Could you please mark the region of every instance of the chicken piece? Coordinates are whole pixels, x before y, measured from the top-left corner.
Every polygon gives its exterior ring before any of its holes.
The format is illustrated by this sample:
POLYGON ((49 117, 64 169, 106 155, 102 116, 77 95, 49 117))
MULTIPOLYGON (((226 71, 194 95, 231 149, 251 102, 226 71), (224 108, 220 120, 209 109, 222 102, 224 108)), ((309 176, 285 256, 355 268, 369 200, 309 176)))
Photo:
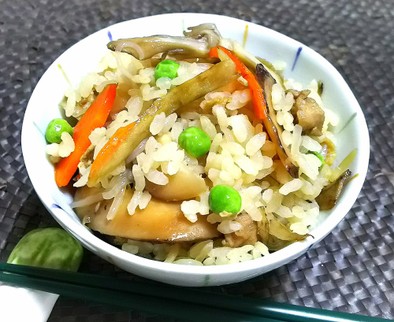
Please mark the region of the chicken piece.
POLYGON ((241 214, 236 217, 235 221, 236 221, 242 225, 242 228, 239 230, 230 234, 225 234, 225 239, 230 247, 237 247, 247 245, 254 245, 258 240, 258 232, 256 223, 252 219, 248 214, 241 214))
POLYGON ((316 102, 313 98, 309 97, 310 91, 308 90, 304 90, 300 92, 295 90, 289 91, 293 94, 295 101, 291 111, 295 119, 295 122, 299 124, 303 129, 303 134, 318 136, 322 135, 322 131, 323 125, 325 119, 325 115, 323 110, 316 102))
MULTIPOLYGON (((113 200, 104 200, 99 203, 94 205, 76 208, 75 211, 81 219, 87 222, 87 226, 91 229, 106 235, 138 240, 144 240, 164 242, 176 242, 193 241, 214 238, 220 235, 215 225, 208 223, 205 216, 199 216, 197 222, 192 223, 186 219, 181 210, 179 202, 165 202, 152 198, 146 208, 141 210, 138 207, 133 215, 128 215, 127 206, 133 194, 131 189, 127 187, 123 201, 112 220, 107 220, 107 214, 113 200)), ((100 190, 96 188, 83 187, 77 190, 75 197, 76 201, 87 198, 91 195, 97 194, 100 190)))

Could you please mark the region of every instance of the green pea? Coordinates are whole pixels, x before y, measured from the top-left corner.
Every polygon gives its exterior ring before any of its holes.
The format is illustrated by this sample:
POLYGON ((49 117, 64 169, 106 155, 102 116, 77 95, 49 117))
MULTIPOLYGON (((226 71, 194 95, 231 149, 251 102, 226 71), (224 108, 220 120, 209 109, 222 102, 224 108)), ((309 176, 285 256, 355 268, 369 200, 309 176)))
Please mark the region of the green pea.
POLYGON ((154 75, 156 80, 163 77, 167 77, 171 79, 175 78, 178 74, 177 72, 180 65, 178 62, 171 60, 167 59, 160 62, 155 68, 154 75))
POLYGON ((179 136, 178 140, 178 144, 190 155, 197 158, 202 156, 206 154, 209 150, 211 145, 211 140, 207 133, 201 129, 197 127, 189 127, 184 130, 179 136))
POLYGON ((215 213, 220 213, 224 212, 232 214, 237 214, 241 209, 242 203, 242 199, 238 191, 230 186, 224 185, 216 185, 211 189, 209 197, 209 206, 211 210, 215 213))
POLYGON ((56 118, 49 122, 49 123, 46 129, 45 136, 46 139, 48 143, 60 143, 61 141, 61 136, 63 132, 68 132, 71 136, 73 133, 73 129, 69 123, 65 120, 60 118, 56 118))

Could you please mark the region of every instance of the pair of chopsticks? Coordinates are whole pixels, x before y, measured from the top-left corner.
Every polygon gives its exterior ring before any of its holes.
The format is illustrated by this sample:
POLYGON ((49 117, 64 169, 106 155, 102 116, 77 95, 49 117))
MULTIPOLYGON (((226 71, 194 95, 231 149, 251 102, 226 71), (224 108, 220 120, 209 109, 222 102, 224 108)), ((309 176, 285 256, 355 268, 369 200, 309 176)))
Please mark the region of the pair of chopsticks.
POLYGON ((150 314, 163 316, 192 321, 210 321, 214 320, 227 321, 265 321, 269 322, 290 321, 357 321, 361 322, 388 321, 384 319, 304 307, 274 302, 268 300, 217 293, 198 288, 187 288, 148 282, 132 281, 125 279, 82 273, 78 273, 49 269, 0 263, 0 280, 11 284, 80 299, 123 307, 133 310, 150 314))

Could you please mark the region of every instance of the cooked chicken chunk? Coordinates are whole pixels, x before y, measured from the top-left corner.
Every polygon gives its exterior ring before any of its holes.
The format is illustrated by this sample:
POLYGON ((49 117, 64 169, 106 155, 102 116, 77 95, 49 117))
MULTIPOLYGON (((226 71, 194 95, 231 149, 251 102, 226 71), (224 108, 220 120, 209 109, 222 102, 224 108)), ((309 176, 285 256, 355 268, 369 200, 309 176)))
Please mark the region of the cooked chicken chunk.
POLYGON ((254 245, 258 240, 258 233, 256 224, 248 214, 242 214, 237 216, 235 220, 242 225, 241 229, 235 232, 230 234, 226 234, 225 237, 226 241, 230 247, 237 247, 245 245, 254 245))
POLYGON ((324 111, 316 102, 313 98, 309 97, 310 91, 308 90, 299 91, 291 90, 292 95, 293 94, 295 101, 291 111, 295 119, 295 122, 299 124, 303 129, 303 133, 309 135, 313 135, 318 136, 322 134, 322 129, 325 117, 324 111))

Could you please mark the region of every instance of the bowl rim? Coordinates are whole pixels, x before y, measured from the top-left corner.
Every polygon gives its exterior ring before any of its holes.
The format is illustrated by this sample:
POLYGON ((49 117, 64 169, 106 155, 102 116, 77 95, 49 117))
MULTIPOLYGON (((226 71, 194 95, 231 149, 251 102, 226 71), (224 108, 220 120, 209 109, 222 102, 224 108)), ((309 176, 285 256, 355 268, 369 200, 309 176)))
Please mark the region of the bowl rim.
MULTIPOLYGON (((27 105, 22 127, 21 142, 23 158, 31 182, 40 200, 60 225, 78 239, 87 248, 95 252, 99 251, 110 263, 114 257, 137 266, 141 269, 147 268, 159 272, 169 272, 186 275, 203 276, 227 275, 239 272, 261 271, 262 267, 271 265, 276 268, 296 258, 331 232, 343 219, 352 207, 361 190, 367 173, 370 149, 370 140, 367 125, 361 108, 349 86, 345 81, 342 76, 329 61, 311 48, 296 40, 267 27, 237 18, 214 14, 185 12, 187 13, 169 13, 137 18, 116 23, 101 29, 80 40, 65 51, 48 67, 37 84, 27 105), (357 185, 353 185, 353 195, 351 202, 339 203, 336 207, 337 216, 324 225, 319 225, 314 231, 314 238, 309 237, 304 241, 294 243, 267 256, 245 262, 215 266, 189 266, 156 261, 128 253, 102 240, 93 234, 81 224, 74 221, 63 213, 69 213, 71 208, 57 200, 52 200, 40 186, 38 182, 33 181, 31 175, 34 170, 31 163, 32 159, 26 153, 26 147, 29 143, 29 135, 26 124, 29 120, 31 99, 45 74, 52 67, 74 46, 99 33, 107 32, 108 28, 121 28, 132 22, 147 22, 152 19, 185 20, 191 17, 198 18, 202 20, 225 21, 229 23, 246 24, 251 28, 260 32, 268 32, 281 40, 303 48, 311 55, 340 82, 343 89, 347 94, 352 106, 358 111, 361 118, 359 132, 365 148, 358 151, 358 159, 363 161, 357 167, 358 178, 357 185), (289 253, 294 255, 289 257, 289 253)), ((254 273, 257 275, 262 273, 254 273)))

